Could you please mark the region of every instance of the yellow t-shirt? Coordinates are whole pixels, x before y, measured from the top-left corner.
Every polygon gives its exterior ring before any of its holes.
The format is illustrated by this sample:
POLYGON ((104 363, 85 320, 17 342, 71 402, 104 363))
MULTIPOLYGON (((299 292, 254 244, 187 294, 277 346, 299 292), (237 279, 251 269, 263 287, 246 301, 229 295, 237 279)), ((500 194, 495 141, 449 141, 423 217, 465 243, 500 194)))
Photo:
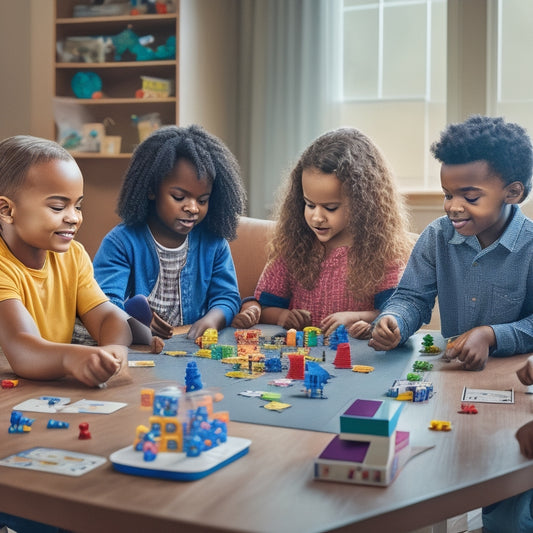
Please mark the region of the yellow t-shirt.
POLYGON ((95 281, 91 261, 83 246, 77 241, 72 242, 67 252, 59 253, 48 251, 44 266, 39 270, 28 268, 13 255, 1 237, 0 239, 0 301, 11 299, 19 299, 33 318, 43 338, 52 342, 70 343, 77 314, 81 316, 108 299, 95 281))

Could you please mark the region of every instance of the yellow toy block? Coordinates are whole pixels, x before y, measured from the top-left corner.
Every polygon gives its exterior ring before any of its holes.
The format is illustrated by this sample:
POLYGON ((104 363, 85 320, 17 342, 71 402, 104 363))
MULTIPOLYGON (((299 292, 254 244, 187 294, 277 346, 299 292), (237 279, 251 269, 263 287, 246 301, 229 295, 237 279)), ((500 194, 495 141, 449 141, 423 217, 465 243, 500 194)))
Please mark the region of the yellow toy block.
POLYGON ((374 369, 374 367, 366 365, 354 365, 352 369, 353 372, 364 373, 369 373, 373 371, 374 369))
POLYGON ((413 399, 413 391, 404 391, 406 392, 399 393, 397 397, 394 399, 401 401, 412 401, 413 399))
POLYGON ((451 426, 451 422, 449 421, 432 420, 430 423, 429 429, 436 431, 451 431, 452 427, 451 426))

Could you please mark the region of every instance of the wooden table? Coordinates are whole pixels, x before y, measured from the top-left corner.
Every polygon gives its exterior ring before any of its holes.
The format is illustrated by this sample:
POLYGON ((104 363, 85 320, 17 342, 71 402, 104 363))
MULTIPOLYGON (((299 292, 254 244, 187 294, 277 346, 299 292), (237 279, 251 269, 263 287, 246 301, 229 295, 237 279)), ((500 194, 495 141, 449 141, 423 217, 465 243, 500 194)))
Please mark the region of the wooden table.
MULTIPOLYGON (((432 524, 526 490, 533 486, 533 462, 522 458, 514 434, 517 428, 532 418, 530 398, 514 374, 528 356, 522 355, 504 359, 491 359, 483 372, 465 372, 455 363, 443 364, 434 356, 435 367, 430 375, 437 394, 427 403, 405 405, 398 428, 410 431, 412 444, 435 444, 434 448, 412 459, 388 488, 313 481, 313 460, 332 438, 332 434, 231 422, 228 434, 252 439, 249 453, 234 463, 201 480, 183 483, 128 476, 114 471, 110 463, 78 478, 0 467, 0 510, 78 532, 174 532, 180 530, 190 532, 306 532, 336 531, 377 532, 394 531, 399 533, 432 524), (458 414, 463 386, 491 389, 515 389, 515 405, 478 404, 479 415, 458 414), (430 419, 450 420, 454 430, 445 433, 428 431, 430 419)), ((46 446, 105 456, 131 443, 135 428, 145 416, 139 409, 139 393, 143 384, 156 385, 152 369, 132 369, 131 377, 116 377, 105 390, 91 390, 72 381, 41 383, 22 380, 18 388, 0 391, 0 403, 5 434, 0 441, 0 458, 35 446, 46 446), (13 406, 21 401, 46 394, 71 397, 73 401, 88 398, 128 402, 128 406, 111 415, 64 415, 71 424, 70 430, 45 430, 49 414, 24 413, 36 419, 32 432, 25 434, 8 434, 9 418, 13 406), (77 426, 82 421, 89 421, 92 440, 79 440, 77 426)), ((1 378, 13 377, 4 358, 0 362, 1 378)))

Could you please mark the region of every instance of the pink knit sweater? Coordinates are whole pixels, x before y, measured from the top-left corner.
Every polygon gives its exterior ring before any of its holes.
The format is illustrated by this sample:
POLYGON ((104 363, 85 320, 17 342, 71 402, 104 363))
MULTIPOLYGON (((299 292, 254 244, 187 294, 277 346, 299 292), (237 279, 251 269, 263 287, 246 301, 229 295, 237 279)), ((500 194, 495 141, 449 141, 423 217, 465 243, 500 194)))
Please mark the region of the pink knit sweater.
MULTIPOLYGON (((259 280, 255 293, 255 298, 261 301, 262 293, 266 297, 273 296, 287 300, 289 309, 305 309, 311 313, 313 326, 319 327, 323 319, 332 313, 344 311, 366 311, 374 309, 374 298, 357 299, 352 292, 347 290, 347 269, 348 247, 339 247, 331 252, 323 261, 320 275, 314 288, 310 290, 305 289, 299 282, 290 275, 283 260, 279 259, 266 266, 259 280)), ((388 270, 378 292, 396 287, 403 271, 403 267, 397 266, 388 270)))

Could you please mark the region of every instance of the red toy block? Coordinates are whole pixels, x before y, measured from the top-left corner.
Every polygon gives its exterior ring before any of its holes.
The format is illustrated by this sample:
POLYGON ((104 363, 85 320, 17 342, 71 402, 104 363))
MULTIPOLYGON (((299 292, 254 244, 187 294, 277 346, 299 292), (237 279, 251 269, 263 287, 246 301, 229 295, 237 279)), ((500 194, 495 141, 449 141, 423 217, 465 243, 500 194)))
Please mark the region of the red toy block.
POLYGON ((336 368, 352 369, 350 346, 349 343, 339 343, 337 347, 336 356, 333 363, 336 368))
POLYGON ((304 355, 296 354, 288 354, 289 362, 289 370, 286 376, 287 379, 304 380, 305 378, 305 366, 304 355))

